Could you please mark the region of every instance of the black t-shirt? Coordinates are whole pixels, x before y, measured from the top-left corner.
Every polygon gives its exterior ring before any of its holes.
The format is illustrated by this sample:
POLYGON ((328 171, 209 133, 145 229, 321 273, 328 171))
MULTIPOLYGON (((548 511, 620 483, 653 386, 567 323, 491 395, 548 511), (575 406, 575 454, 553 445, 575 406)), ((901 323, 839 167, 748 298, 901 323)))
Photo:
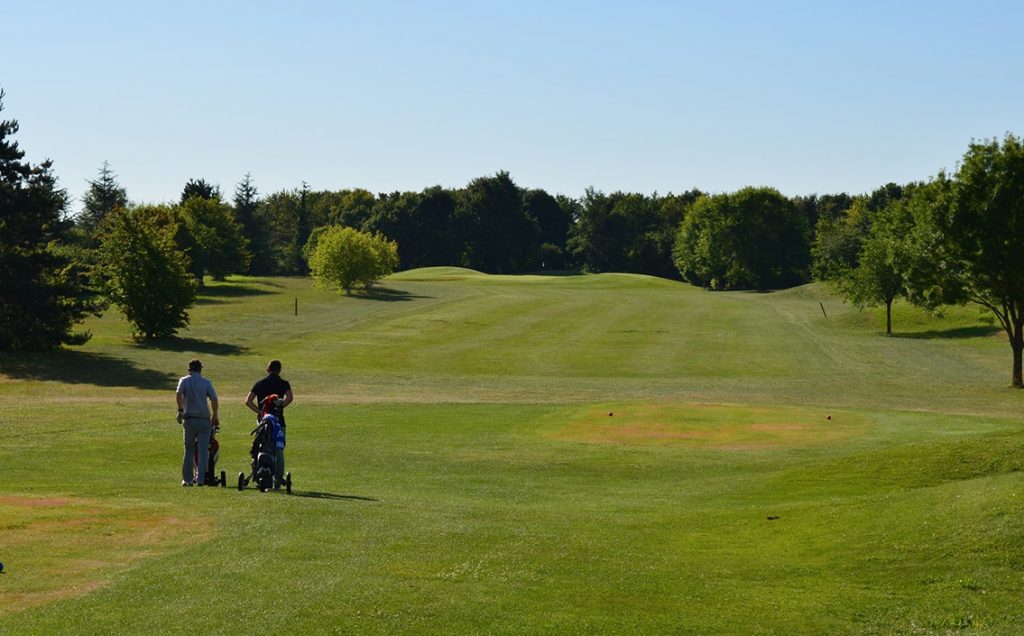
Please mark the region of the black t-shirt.
MULTIPOLYGON (((271 394, 276 394, 280 397, 284 397, 287 391, 291 390, 290 383, 276 374, 268 374, 267 376, 254 384, 251 390, 256 396, 258 406, 261 406, 264 399, 271 394)), ((281 424, 285 423, 284 413, 282 408, 281 419, 281 424)))

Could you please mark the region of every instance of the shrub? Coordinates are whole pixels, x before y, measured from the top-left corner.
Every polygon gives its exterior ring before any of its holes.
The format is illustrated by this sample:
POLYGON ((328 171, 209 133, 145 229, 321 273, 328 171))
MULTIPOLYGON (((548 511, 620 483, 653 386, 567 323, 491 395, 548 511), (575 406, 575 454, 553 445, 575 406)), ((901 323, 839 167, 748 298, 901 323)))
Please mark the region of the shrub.
POLYGON ((311 241, 306 251, 311 273, 321 286, 342 288, 348 294, 357 286, 369 290, 373 284, 394 271, 398 264, 398 245, 379 234, 368 234, 349 227, 331 226, 319 229, 311 235, 311 241))

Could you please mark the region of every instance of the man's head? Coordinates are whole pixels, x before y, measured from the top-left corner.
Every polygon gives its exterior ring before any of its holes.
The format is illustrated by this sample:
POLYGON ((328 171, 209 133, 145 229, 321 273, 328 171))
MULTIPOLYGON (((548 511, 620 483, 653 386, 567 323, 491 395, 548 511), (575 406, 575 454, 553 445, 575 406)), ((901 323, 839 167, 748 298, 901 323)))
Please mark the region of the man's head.
POLYGON ((279 374, 281 370, 282 366, 280 360, 274 360, 270 361, 267 367, 267 372, 271 374, 279 374))
POLYGON ((188 370, 191 372, 201 372, 202 368, 202 363, 198 358, 194 358, 189 361, 188 366, 188 370))

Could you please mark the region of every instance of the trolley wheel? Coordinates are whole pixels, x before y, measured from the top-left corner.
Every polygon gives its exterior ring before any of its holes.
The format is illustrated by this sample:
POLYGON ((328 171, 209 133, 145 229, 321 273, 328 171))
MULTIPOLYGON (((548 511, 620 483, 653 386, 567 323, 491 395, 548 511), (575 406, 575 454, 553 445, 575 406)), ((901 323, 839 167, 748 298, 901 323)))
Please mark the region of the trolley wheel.
POLYGON ((219 484, 222 488, 226 487, 226 471, 221 471, 220 473, 220 477, 219 484))
POLYGON ((285 483, 287 495, 292 493, 292 480, 291 473, 287 472, 285 476, 285 483))
POLYGON ((246 482, 244 473, 240 472, 238 475, 237 483, 237 487, 239 491, 245 490, 246 482))

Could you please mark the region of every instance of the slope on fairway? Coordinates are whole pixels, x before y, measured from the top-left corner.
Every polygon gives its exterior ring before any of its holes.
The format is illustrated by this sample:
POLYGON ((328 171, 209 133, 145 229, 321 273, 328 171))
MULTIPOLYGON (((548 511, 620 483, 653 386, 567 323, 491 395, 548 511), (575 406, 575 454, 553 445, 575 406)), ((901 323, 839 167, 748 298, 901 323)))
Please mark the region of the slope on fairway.
POLYGON ((199 355, 224 394, 243 395, 271 356, 285 360, 286 374, 308 401, 332 403, 393 401, 492 402, 598 402, 614 399, 688 400, 719 403, 806 404, 830 407, 919 409, 1009 415, 1017 412, 1020 400, 1004 388, 1010 350, 997 334, 972 337, 933 337, 929 334, 956 333, 966 323, 935 320, 914 327, 923 337, 885 337, 849 318, 861 315, 815 286, 773 294, 709 293, 681 283, 637 275, 535 276, 489 276, 456 268, 431 268, 395 274, 377 294, 350 297, 314 288, 307 279, 236 279, 208 285, 193 312, 191 327, 177 339, 141 347, 130 340, 125 324, 114 311, 85 325, 95 335, 89 344, 50 356, 7 356, 3 366, 7 378, 43 381, 5 382, 5 389, 14 394, 80 399, 118 396, 148 399, 173 382, 189 357, 199 355))

